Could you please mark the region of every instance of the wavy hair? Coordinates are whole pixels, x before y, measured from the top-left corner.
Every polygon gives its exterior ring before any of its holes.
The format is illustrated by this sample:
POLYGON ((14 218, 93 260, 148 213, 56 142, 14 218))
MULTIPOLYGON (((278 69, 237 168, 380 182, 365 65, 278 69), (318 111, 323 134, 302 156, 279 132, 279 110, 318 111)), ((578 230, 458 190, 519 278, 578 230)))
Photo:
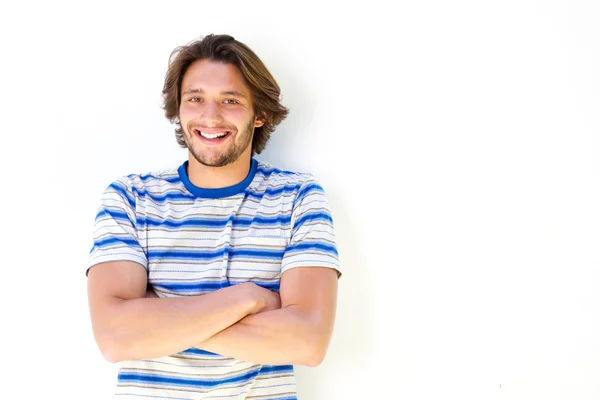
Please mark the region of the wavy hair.
POLYGON ((175 133, 178 144, 185 148, 186 144, 179 118, 179 110, 181 102, 181 85, 185 74, 190 65, 196 61, 203 59, 236 65, 241 73, 252 94, 253 109, 257 117, 265 123, 255 129, 252 145, 252 154, 260 154, 267 145, 271 134, 279 123, 285 119, 289 111, 280 102, 281 96, 280 87, 259 57, 246 45, 236 40, 232 36, 211 34, 200 39, 174 49, 169 58, 169 64, 162 92, 163 98, 163 108, 167 119, 177 125, 175 133))

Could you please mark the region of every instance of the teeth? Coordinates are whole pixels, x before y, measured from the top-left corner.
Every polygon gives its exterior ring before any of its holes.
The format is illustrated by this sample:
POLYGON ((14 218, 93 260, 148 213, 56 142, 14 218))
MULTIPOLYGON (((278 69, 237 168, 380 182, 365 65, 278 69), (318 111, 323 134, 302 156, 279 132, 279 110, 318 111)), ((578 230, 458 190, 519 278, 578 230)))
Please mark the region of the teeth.
POLYGON ((207 133, 200 131, 201 136, 205 137, 206 138, 213 139, 225 136, 227 134, 226 132, 220 133, 210 134, 212 133, 207 133))

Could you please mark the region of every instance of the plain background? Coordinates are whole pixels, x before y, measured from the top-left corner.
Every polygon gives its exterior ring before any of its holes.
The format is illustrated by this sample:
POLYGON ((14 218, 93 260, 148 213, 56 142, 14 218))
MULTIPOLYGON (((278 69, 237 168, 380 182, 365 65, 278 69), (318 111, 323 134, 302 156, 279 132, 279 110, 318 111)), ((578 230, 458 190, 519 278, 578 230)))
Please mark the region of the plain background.
POLYGON ((225 2, 15 2, 0 6, 1 75, 2 259, 2 327, 3 393, 23 393, 10 398, 69 398, 106 399, 116 383, 116 367, 103 360, 93 341, 88 315, 85 274, 93 221, 101 192, 116 177, 179 165, 186 157, 160 107, 160 94, 170 51, 207 33, 229 33, 256 50, 281 85, 284 103, 292 111, 259 158, 284 168, 312 172, 326 189, 333 211, 344 274, 340 282, 338 319, 326 362, 316 369, 298 368, 299 399, 600 399, 600 281, 598 243, 600 239, 599 135, 600 125, 600 7, 598 1, 506 1, 488 2, 459 0, 406 2, 363 1, 225 2))

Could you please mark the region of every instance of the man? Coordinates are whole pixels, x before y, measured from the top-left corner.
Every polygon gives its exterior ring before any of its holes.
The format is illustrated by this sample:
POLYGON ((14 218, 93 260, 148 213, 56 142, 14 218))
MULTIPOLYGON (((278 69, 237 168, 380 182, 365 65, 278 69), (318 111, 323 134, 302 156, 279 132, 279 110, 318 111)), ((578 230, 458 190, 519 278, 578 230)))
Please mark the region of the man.
POLYGON ((188 160, 175 169, 139 175, 133 173, 114 182, 104 192, 94 226, 94 242, 88 267, 88 293, 93 335, 106 360, 120 363, 116 394, 134 399, 296 399, 293 365, 317 366, 324 358, 333 329, 340 271, 331 216, 323 189, 310 175, 281 170, 253 158, 264 149, 272 132, 289 111, 279 103, 280 88, 254 51, 228 35, 211 35, 173 51, 163 89, 165 116, 175 124, 177 142, 188 149, 188 160))

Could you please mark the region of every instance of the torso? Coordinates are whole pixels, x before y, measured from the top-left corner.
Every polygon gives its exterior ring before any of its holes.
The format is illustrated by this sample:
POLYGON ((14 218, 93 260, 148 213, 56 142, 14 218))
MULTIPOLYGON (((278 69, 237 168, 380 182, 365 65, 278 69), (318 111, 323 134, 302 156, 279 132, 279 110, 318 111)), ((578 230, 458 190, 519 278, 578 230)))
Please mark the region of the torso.
MULTIPOLYGON (((140 243, 148 259, 148 281, 159 297, 195 296, 247 281, 278 291, 283 256, 291 235, 291 222, 294 200, 305 178, 302 174, 294 174, 278 170, 263 164, 258 164, 254 178, 243 192, 222 198, 200 198, 189 192, 175 170, 144 176, 129 176, 136 191, 136 225, 140 243)), ((137 398, 197 399, 202 398, 235 400, 250 397, 277 399, 296 399, 296 391, 293 367, 257 365, 192 348, 173 355, 152 360, 132 361, 121 363, 117 394, 137 398)))

